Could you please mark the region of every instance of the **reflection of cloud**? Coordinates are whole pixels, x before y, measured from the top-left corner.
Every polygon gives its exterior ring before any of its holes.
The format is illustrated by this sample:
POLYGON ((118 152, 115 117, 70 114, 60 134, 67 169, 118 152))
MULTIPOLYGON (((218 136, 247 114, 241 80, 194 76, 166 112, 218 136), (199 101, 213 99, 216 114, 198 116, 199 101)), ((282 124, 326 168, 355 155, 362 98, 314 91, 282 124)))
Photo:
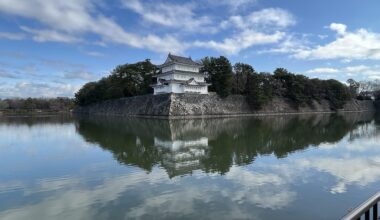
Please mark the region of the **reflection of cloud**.
POLYGON ((280 209, 286 206, 295 200, 296 193, 287 189, 289 182, 286 176, 282 176, 281 172, 267 173, 262 173, 251 171, 246 170, 240 167, 233 167, 230 172, 226 174, 226 178, 238 185, 238 186, 235 192, 230 192, 236 202, 243 201, 247 201, 258 206, 262 208, 280 209))
POLYGON ((341 193, 345 193, 347 189, 346 188, 346 184, 343 182, 339 182, 339 183, 331 188, 330 192, 333 194, 341 193))
POLYGON ((15 191, 20 189, 23 188, 24 184, 23 185, 22 181, 2 181, 0 184, 0 194, 2 193, 6 193, 11 191, 15 191))
POLYGON ((132 174, 104 180, 102 184, 94 188, 89 187, 85 188, 82 188, 80 182, 84 182, 77 179, 65 180, 59 183, 59 180, 55 181, 49 181, 54 184, 47 184, 43 181, 35 191, 30 193, 35 193, 51 191, 52 192, 58 189, 66 188, 66 191, 61 193, 57 192, 56 194, 46 198, 39 203, 18 208, 2 212, 0 212, 0 219, 4 220, 23 219, 94 219, 96 214, 91 209, 92 206, 98 203, 105 204, 118 198, 122 192, 126 191, 129 187, 133 187, 143 183, 155 184, 161 182, 164 175, 164 173, 160 171, 156 171, 149 174, 141 173, 132 173, 132 174))
POLYGON ((295 200, 296 193, 287 189, 287 180, 279 175, 272 173, 263 173, 253 172, 240 167, 233 167, 223 180, 214 176, 211 182, 205 180, 203 174, 197 173, 196 178, 198 182, 189 186, 185 185, 184 189, 170 191, 157 195, 150 195, 138 206, 131 209, 131 211, 126 215, 130 218, 138 218, 147 217, 148 213, 154 213, 159 216, 164 216, 170 214, 177 216, 189 216, 197 212, 200 201, 203 205, 213 204, 218 206, 218 200, 226 206, 225 210, 218 210, 218 212, 209 212, 207 216, 212 219, 222 218, 225 219, 251 219, 252 215, 243 208, 248 207, 255 207, 275 209, 281 209, 295 200), (228 183, 228 187, 224 186, 228 183))
POLYGON ((366 158, 361 157, 359 158, 320 158, 307 160, 303 160, 303 166, 316 169, 322 172, 326 172, 337 178, 338 184, 330 190, 333 193, 340 193, 345 192, 345 184, 353 184, 361 186, 365 186, 371 183, 378 181, 380 178, 380 157, 376 157, 366 158))
POLYGON ((37 203, 5 211, 0 213, 0 218, 5 220, 22 219, 95 219, 97 215, 95 206, 104 206, 131 192, 138 192, 140 203, 125 211, 126 218, 138 218, 145 217, 153 212, 155 216, 179 216, 194 215, 200 205, 217 204, 216 208, 226 206, 227 209, 209 213, 209 218, 236 218, 247 219, 252 217, 246 209, 248 207, 256 207, 276 209, 282 208, 294 200, 296 193, 286 189, 287 181, 279 175, 271 173, 267 174, 249 171, 235 166, 226 178, 205 176, 201 173, 196 173, 195 182, 188 182, 186 178, 177 178, 168 180, 163 170, 155 169, 150 173, 137 172, 110 178, 104 178, 101 184, 89 187, 85 185, 86 180, 70 177, 45 179, 37 181, 36 185, 28 188, 23 187, 25 196, 37 196, 41 193, 48 194, 43 200, 37 203), (225 187, 225 184, 232 183, 231 187, 225 187), (146 184, 150 186, 150 190, 146 190, 146 184))

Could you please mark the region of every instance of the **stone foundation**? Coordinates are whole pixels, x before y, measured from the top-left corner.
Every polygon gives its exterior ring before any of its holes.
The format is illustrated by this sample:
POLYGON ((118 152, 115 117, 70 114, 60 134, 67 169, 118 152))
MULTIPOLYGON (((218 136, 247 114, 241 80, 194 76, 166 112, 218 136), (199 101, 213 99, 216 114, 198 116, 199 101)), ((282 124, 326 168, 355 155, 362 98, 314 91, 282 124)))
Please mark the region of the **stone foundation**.
MULTIPOLYGON (((173 118, 180 117, 218 117, 233 116, 256 115, 298 114, 303 113, 324 113, 335 112, 330 109, 327 99, 320 102, 314 101, 311 105, 307 105, 297 108, 293 107, 290 102, 282 98, 275 98, 267 104, 259 111, 252 110, 247 103, 245 97, 241 95, 232 95, 223 99, 215 94, 211 93, 207 95, 189 94, 172 94, 150 95, 138 96, 105 101, 87 106, 76 108, 74 112, 95 115, 114 115, 129 116, 152 117, 168 117, 173 118)), ((338 111, 343 112, 352 112, 375 111, 375 109, 373 101, 367 101, 351 100, 346 103, 343 108, 338 111)))

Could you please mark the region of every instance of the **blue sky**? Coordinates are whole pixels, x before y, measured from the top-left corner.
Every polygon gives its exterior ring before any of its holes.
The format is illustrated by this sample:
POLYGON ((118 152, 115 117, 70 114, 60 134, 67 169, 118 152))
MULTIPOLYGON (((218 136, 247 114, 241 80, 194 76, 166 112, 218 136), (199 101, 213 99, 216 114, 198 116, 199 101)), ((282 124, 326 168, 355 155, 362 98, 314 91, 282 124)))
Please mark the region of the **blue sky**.
POLYGON ((72 96, 84 83, 104 77, 118 64, 131 63, 149 58, 156 64, 163 63, 168 52, 198 59, 207 56, 227 56, 232 63, 239 62, 249 63, 258 71, 272 72, 276 67, 284 67, 291 71, 322 79, 333 78, 343 81, 352 78, 359 80, 374 80, 380 78, 380 26, 379 17, 380 1, 376 0, 320 0, 316 1, 294 0, 204 0, 200 1, 128 0, 0 0, 0 98, 15 97, 39 97, 72 96))

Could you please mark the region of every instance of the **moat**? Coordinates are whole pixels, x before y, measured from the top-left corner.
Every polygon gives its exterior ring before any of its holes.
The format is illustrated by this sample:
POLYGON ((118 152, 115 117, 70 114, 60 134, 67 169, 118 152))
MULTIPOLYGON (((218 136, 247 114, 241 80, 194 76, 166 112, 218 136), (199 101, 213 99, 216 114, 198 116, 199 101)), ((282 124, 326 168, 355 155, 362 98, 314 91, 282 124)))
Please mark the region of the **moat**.
POLYGON ((6 117, 0 118, 0 219, 219 219, 338 219, 378 190, 380 185, 380 149, 378 145, 380 138, 380 117, 371 113, 348 113, 344 114, 320 114, 304 115, 174 120, 107 117, 93 116, 6 117))

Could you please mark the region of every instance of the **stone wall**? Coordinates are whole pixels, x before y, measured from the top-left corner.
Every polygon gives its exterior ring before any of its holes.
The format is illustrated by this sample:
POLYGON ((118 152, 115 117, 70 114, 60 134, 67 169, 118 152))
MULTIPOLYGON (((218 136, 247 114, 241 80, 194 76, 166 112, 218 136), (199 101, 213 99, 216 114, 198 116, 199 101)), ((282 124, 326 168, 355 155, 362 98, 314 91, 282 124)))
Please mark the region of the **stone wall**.
POLYGON ((131 97, 105 101, 82 107, 77 107, 73 112, 95 115, 112 115, 135 116, 139 115, 144 116, 169 116, 170 105, 171 103, 170 94, 163 94, 161 95, 148 95, 131 97))
MULTIPOLYGON (((217 116, 261 115, 264 114, 284 114, 307 113, 320 113, 333 112, 330 108, 327 100, 323 100, 319 103, 315 101, 311 105, 303 106, 297 109, 292 106, 286 99, 276 98, 266 105, 259 111, 253 111, 248 105, 244 96, 238 95, 232 95, 224 99, 222 99, 215 94, 211 93, 208 95, 184 94, 174 94, 148 95, 132 97, 106 101, 88 106, 84 107, 78 107, 75 112, 88 114, 133 116, 154 117, 190 117, 217 116)), ((363 101, 353 100, 346 103, 344 107, 340 111, 347 112, 376 111, 372 101, 363 101)))

